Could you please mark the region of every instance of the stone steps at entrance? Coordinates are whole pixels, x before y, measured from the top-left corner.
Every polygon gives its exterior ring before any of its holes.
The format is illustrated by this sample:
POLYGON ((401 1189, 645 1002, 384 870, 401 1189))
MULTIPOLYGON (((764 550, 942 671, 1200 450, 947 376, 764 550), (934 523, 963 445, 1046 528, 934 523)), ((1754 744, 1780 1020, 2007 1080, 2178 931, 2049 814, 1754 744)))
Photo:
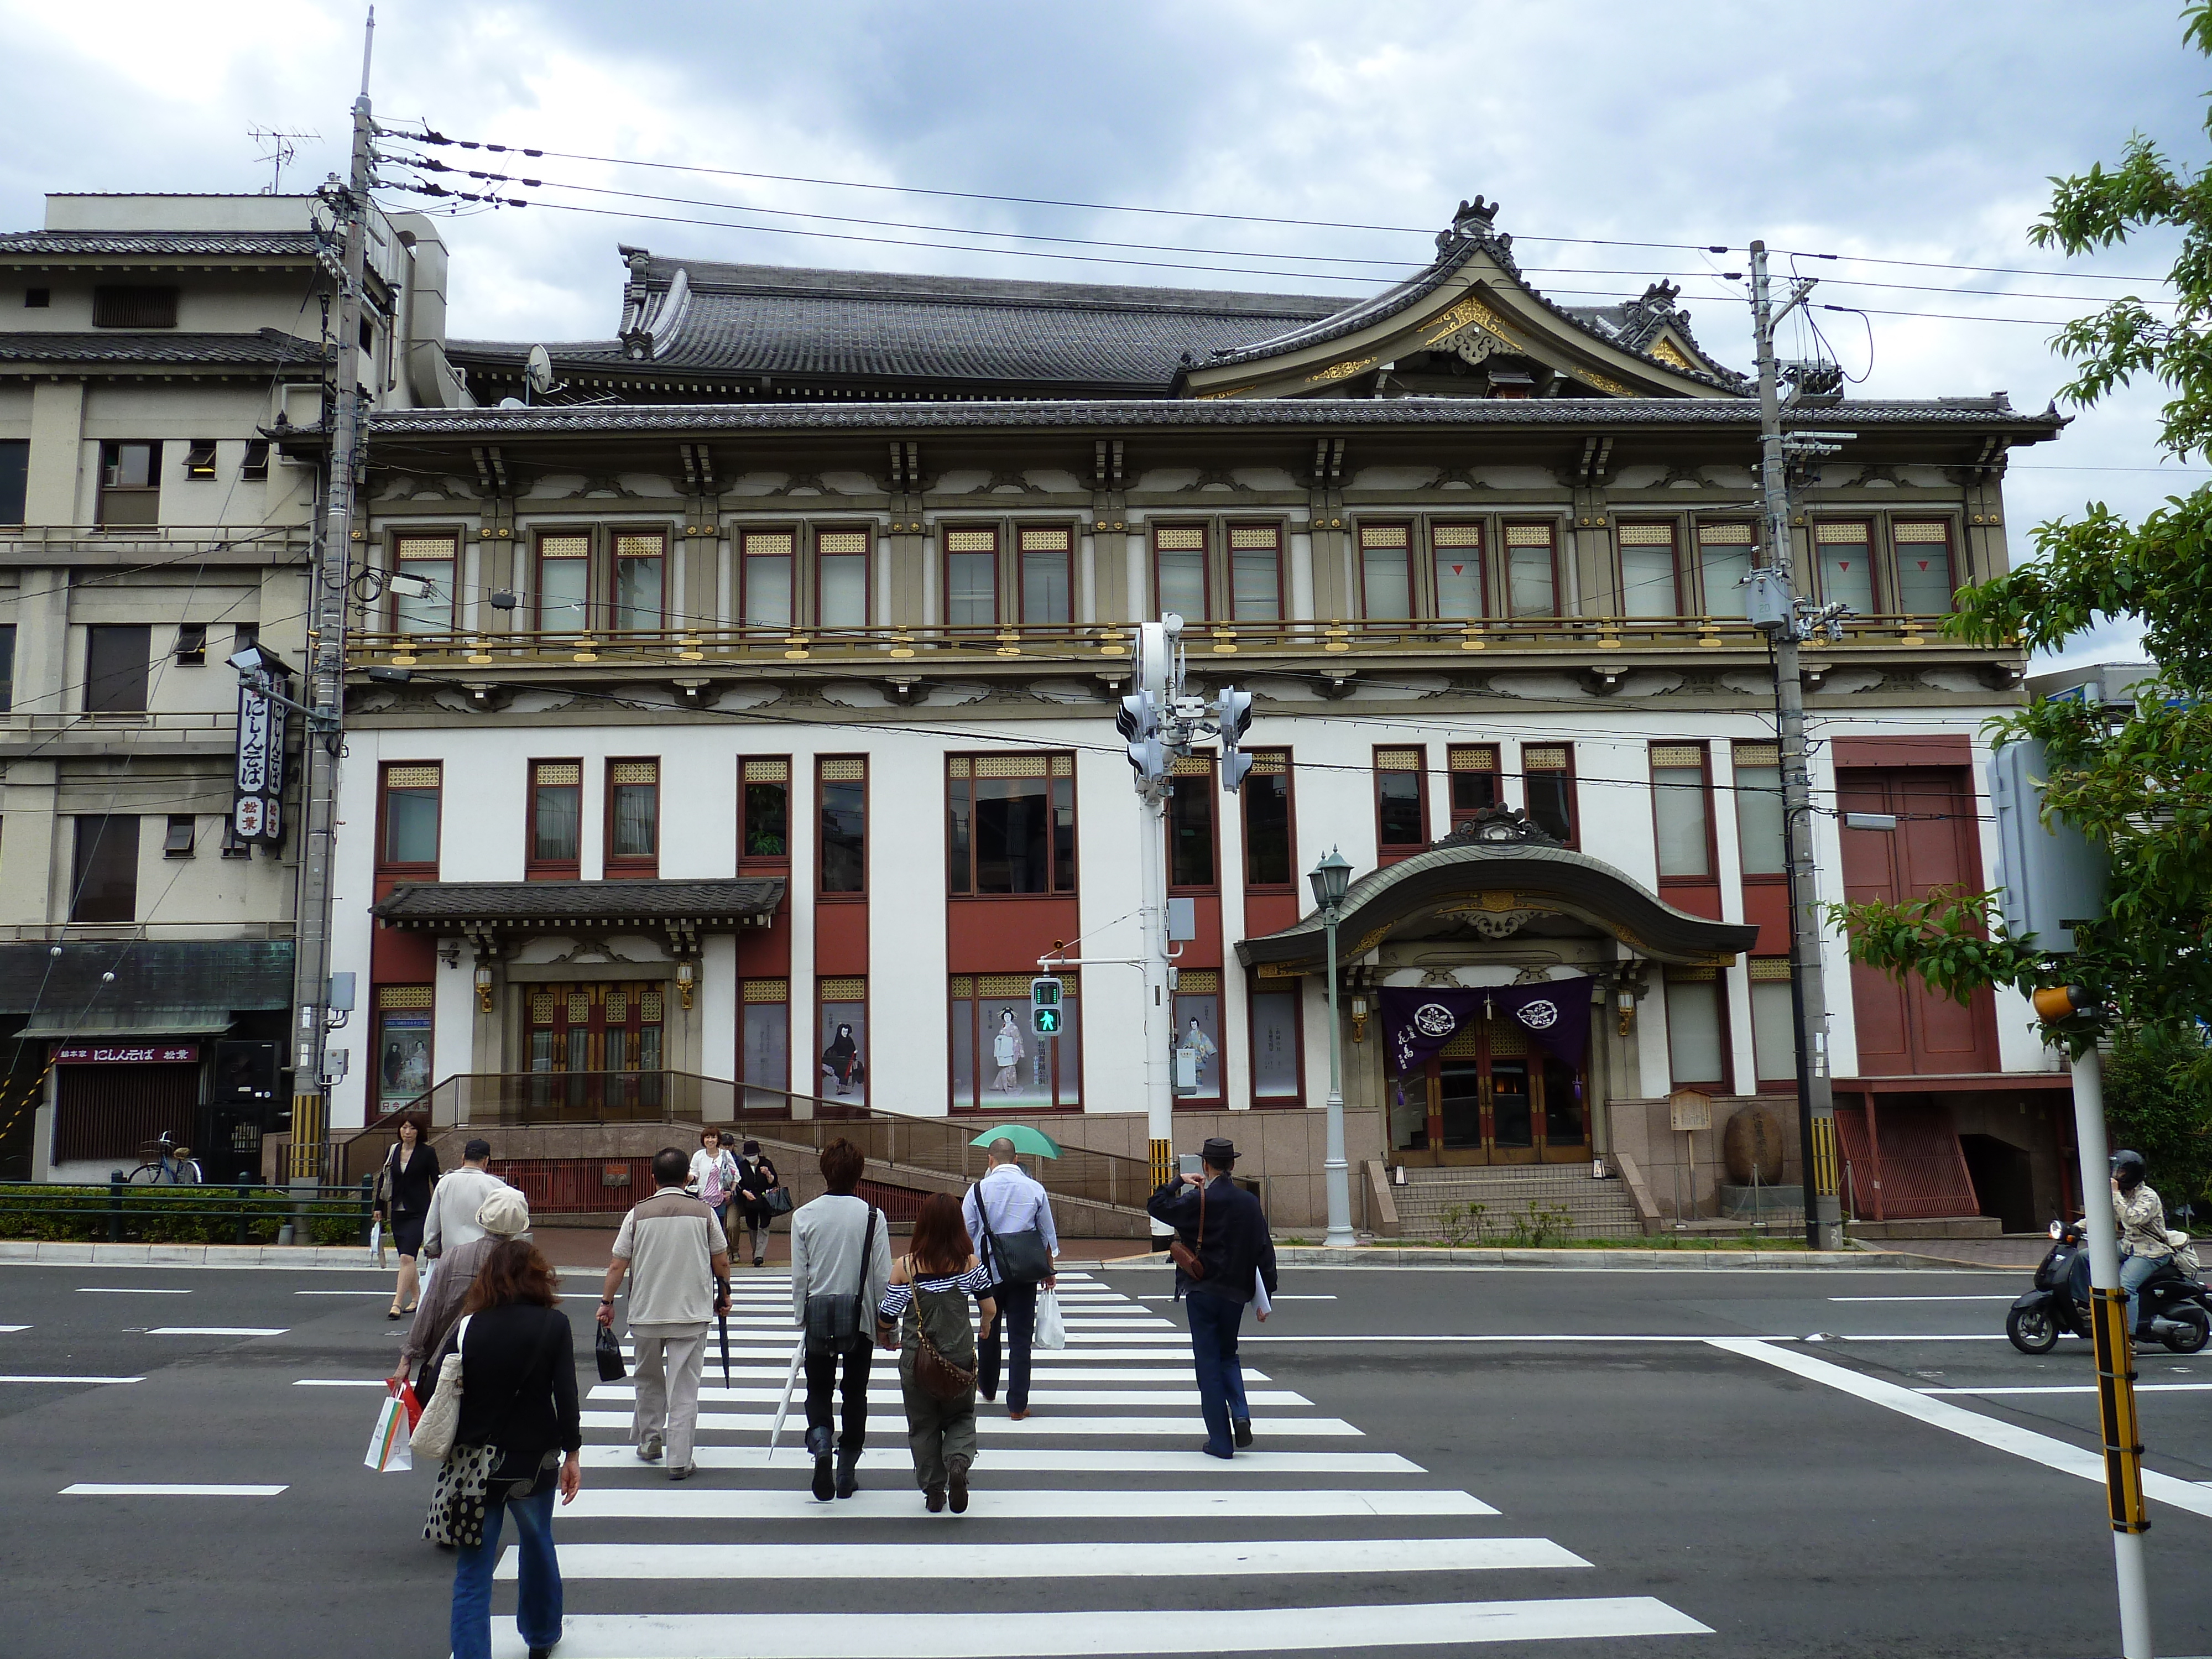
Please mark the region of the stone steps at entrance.
POLYGON ((1444 1211, 1455 1206, 1484 1206, 1482 1222, 1486 1236, 1499 1237, 1525 1218, 1531 1203, 1542 1211, 1565 1209, 1571 1237, 1640 1237, 1642 1229, 1623 1181, 1592 1179, 1586 1165, 1407 1168, 1407 1184, 1393 1190, 1401 1237, 1435 1236, 1444 1211))

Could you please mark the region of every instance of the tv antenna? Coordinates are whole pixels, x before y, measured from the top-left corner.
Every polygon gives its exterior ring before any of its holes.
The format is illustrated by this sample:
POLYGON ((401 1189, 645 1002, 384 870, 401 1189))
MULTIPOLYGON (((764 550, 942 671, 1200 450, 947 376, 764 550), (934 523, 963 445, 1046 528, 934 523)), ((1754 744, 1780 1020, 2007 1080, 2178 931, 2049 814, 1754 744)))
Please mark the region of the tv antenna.
POLYGON ((258 162, 272 165, 272 181, 264 194, 273 195, 281 194, 281 179, 283 168, 295 159, 296 152, 293 140, 320 141, 320 133, 310 131, 289 131, 257 126, 250 129, 248 136, 266 152, 257 158, 258 162))

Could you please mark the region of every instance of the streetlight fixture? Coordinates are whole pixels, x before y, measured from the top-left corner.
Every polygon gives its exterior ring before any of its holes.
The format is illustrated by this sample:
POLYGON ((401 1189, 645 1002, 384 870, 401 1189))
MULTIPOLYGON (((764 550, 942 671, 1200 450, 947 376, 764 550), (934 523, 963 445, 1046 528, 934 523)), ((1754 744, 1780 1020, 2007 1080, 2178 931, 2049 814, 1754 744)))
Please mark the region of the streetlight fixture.
POLYGON ((1327 1104, 1327 1143, 1324 1169, 1328 1224, 1324 1243, 1326 1247, 1349 1248, 1357 1243, 1351 1224, 1340 1067, 1340 1034, 1338 1012, 1337 932, 1342 904, 1350 884, 1352 866, 1334 847, 1309 873, 1309 880, 1325 926, 1326 954, 1325 972, 1328 1012, 1329 1085, 1327 1104))

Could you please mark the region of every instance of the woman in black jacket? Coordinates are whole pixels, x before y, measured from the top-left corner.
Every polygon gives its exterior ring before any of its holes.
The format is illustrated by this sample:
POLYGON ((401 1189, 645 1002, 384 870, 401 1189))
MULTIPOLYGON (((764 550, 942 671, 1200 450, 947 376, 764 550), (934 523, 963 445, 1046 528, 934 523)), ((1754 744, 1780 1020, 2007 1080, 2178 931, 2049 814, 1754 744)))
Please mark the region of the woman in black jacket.
POLYGON ((387 1224, 399 1258, 398 1279, 387 1318, 394 1321, 415 1310, 418 1298, 417 1261, 433 1188, 441 1172, 434 1148, 423 1141, 420 1121, 403 1115, 394 1127, 397 1139, 379 1175, 374 1213, 387 1224))
POLYGON ((532 1659, 543 1659, 562 1638, 562 1586, 550 1532, 556 1485, 564 1504, 574 1499, 580 1483, 580 1428, 571 1327, 557 1304, 554 1268, 533 1244, 512 1239, 496 1245, 486 1258, 464 1308, 462 1401, 453 1449, 441 1470, 426 1536, 458 1545, 450 1633, 453 1659, 489 1659, 490 1594, 504 1513, 513 1512, 520 1556, 517 1628, 532 1659))
POLYGON ((735 1200, 742 1224, 749 1231, 754 1267, 764 1264, 767 1239, 776 1212, 769 1208, 768 1194, 782 1183, 774 1164, 762 1152, 758 1140, 744 1140, 735 1188, 735 1200))

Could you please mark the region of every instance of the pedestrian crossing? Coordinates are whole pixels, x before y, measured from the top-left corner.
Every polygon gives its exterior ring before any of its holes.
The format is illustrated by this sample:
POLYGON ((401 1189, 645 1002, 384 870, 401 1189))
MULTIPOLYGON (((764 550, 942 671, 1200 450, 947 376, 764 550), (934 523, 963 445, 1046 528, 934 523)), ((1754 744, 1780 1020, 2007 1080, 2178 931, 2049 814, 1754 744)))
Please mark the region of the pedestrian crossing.
MULTIPOLYGON (((787 1275, 747 1275, 730 1320, 728 1382, 710 1331, 694 1479, 672 1484, 627 1443, 635 1383, 598 1383, 586 1391, 585 1488, 556 1520, 567 1603, 561 1659, 704 1659, 739 1650, 757 1659, 1057 1659, 1067 1656, 1470 1651, 1507 1642, 1637 1639, 1711 1633, 1705 1626, 1656 1598, 1578 1594, 1601 1567, 1550 1539, 1527 1535, 1474 1493, 1453 1487, 1276 1378, 1245 1371, 1258 1444, 1224 1463, 1197 1449, 1205 1434, 1181 1325, 1091 1274, 1069 1273, 1059 1280, 1069 1346, 1036 1353, 1030 1418, 1012 1421, 1003 1403, 980 1407, 973 1502, 966 1516, 927 1514, 914 1482, 894 1359, 879 1354, 858 1495, 824 1504, 810 1494, 802 1398, 794 1398, 776 1448, 766 1444, 795 1343, 787 1275)), ((495 1654, 522 1659, 523 1647, 510 1618, 495 1620, 495 1654)), ((499 1571, 511 1583, 518 1557, 510 1547, 499 1571)))

